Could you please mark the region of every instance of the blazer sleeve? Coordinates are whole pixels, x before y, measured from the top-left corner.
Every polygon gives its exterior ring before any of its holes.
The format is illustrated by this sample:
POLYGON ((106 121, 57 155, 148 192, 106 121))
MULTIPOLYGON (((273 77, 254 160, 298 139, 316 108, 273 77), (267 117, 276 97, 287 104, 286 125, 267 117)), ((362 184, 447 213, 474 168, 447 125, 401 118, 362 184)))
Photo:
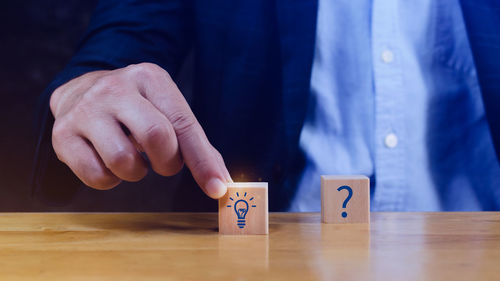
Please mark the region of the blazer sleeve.
POLYGON ((100 0, 92 16, 88 28, 78 46, 75 54, 63 70, 56 77, 39 98, 36 123, 37 136, 36 149, 32 177, 32 195, 53 205, 64 205, 70 202, 81 183, 66 165, 58 160, 52 147, 51 140, 51 133, 54 119, 49 109, 50 96, 56 88, 74 78, 91 71, 108 69, 114 69, 141 62, 150 62, 160 65, 174 77, 191 45, 192 25, 192 15, 189 1, 181 0, 100 0))

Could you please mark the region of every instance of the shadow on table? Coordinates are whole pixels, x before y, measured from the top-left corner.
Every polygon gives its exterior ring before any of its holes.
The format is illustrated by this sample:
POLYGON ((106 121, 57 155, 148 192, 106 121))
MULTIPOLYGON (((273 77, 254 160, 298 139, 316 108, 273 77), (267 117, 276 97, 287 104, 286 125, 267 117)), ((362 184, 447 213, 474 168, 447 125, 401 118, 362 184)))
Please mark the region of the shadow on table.
POLYGON ((178 233, 196 235, 218 234, 217 219, 216 213, 164 213, 160 214, 156 213, 94 213, 92 214, 76 214, 71 218, 73 224, 78 224, 82 226, 97 230, 131 231, 136 232, 143 232, 160 231, 168 233, 178 233))

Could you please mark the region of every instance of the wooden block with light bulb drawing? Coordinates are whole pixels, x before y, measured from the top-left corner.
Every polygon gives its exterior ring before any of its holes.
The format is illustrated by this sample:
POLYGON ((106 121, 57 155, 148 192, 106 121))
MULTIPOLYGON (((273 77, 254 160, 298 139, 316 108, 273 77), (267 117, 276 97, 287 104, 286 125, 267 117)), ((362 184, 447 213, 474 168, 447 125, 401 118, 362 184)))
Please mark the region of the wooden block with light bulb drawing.
POLYGON ((369 178, 365 176, 353 175, 347 175, 343 176, 321 176, 321 217, 323 223, 370 223, 370 187, 369 178))
POLYGON ((265 182, 238 182, 238 183, 228 183, 227 193, 219 200, 219 234, 241 235, 268 234, 268 184, 265 182))

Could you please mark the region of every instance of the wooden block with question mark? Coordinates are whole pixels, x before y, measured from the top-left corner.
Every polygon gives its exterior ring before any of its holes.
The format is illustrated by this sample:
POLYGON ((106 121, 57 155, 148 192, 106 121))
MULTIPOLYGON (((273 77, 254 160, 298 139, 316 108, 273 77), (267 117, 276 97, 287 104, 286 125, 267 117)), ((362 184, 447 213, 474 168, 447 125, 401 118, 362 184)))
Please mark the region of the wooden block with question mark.
POLYGON ((368 177, 359 175, 325 175, 321 177, 321 217, 323 223, 370 223, 370 185, 368 177))
POLYGON ((227 192, 223 197, 219 199, 219 234, 241 235, 264 234, 268 234, 268 182, 238 182, 227 184, 227 192))

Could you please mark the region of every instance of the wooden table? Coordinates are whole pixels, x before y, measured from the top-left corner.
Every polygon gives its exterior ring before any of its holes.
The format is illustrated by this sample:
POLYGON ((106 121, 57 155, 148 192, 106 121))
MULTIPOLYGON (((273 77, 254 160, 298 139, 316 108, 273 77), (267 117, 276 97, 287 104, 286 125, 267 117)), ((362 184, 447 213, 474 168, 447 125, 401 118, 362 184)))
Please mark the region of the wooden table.
POLYGON ((261 280, 500 280, 500 213, 371 213, 372 225, 321 225, 318 213, 274 213, 270 215, 270 236, 229 236, 217 235, 217 214, 183 213, 91 213, 2 213, 0 217, 0 280, 261 280))

